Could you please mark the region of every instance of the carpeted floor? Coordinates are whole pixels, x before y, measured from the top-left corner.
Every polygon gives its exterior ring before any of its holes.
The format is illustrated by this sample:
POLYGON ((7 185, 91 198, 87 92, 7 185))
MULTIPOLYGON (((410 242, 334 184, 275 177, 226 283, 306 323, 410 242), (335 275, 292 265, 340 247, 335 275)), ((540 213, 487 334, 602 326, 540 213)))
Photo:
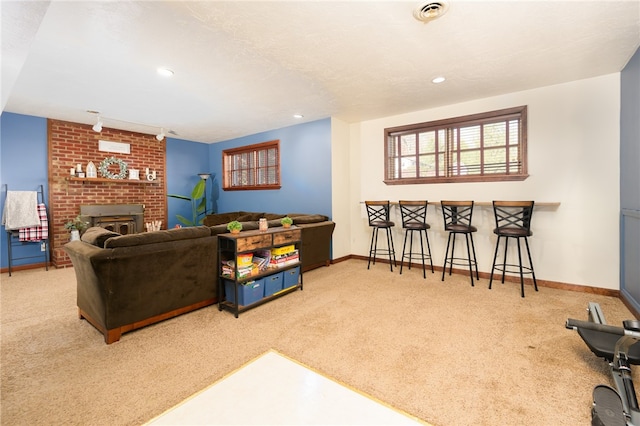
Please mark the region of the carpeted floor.
MULTIPOLYGON (((591 354, 575 332, 563 328, 567 317, 586 319, 587 302, 599 302, 610 325, 632 316, 619 299, 582 293, 543 288, 536 294, 530 286, 522 300, 517 283, 498 284, 488 291, 488 280, 480 280, 473 289, 467 277, 454 275, 441 282, 438 272, 423 279, 420 269, 390 273, 387 265, 380 263, 367 270, 365 261, 351 260, 304 274, 304 289, 235 317, 212 306, 124 335, 120 342, 105 346, 102 335, 86 322, 78 319, 75 298, 75 277, 73 269, 24 271, 1 275, 0 289, 1 328, 1 424, 133 425, 142 424, 272 348, 364 393, 435 425, 582 425, 589 424, 592 386, 609 382, 606 364, 591 354)), ((238 409, 250 409, 251 395, 238 395, 238 409)))

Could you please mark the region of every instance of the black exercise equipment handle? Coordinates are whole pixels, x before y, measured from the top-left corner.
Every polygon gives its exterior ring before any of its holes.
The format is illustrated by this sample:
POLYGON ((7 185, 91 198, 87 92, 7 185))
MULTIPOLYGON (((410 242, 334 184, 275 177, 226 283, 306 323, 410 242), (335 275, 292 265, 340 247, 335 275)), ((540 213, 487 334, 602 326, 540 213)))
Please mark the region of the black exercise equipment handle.
POLYGON ((624 328, 608 325, 599 324, 597 323, 569 318, 566 322, 566 328, 571 329, 575 329, 580 328, 598 331, 622 336, 625 335, 625 330, 624 328))
POLYGON ((624 322, 623 320, 623 325, 626 330, 637 331, 635 332, 640 332, 640 321, 636 320, 625 320, 624 322))

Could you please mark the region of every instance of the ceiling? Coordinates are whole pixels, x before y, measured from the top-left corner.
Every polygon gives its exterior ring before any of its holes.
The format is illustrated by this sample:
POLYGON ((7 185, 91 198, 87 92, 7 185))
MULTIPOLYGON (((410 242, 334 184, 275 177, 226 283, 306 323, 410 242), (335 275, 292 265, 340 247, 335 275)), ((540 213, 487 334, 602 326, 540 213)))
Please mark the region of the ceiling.
POLYGON ((332 116, 350 123, 618 72, 622 70, 640 44, 640 0, 614 1, 476 1, 449 0, 446 14, 426 24, 415 20, 412 13, 420 1, 80 1, 2 1, 2 107, 4 111, 94 125, 98 111, 107 127, 155 134, 161 128, 180 139, 211 143, 332 116), (170 79, 156 74, 160 65, 176 72, 170 79), (432 84, 432 77, 446 76, 445 83, 432 84), (292 118, 295 112, 305 115, 300 119, 292 118))

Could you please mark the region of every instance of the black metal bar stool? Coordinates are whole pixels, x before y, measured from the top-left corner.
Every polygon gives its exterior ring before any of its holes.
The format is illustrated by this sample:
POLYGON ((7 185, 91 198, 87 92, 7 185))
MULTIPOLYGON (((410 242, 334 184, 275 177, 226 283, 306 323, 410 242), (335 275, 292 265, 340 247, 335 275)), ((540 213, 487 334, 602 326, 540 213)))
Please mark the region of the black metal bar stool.
POLYGON ((474 286, 473 271, 475 265, 476 279, 479 280, 475 249, 473 238, 473 233, 477 232, 477 228, 471 225, 474 201, 441 201, 444 221, 444 229, 449 233, 443 268, 442 282, 444 280, 447 263, 449 266, 449 275, 451 275, 454 264, 468 266, 471 280, 471 285, 474 286), (465 235, 467 250, 467 258, 454 258, 456 235, 465 235), (449 248, 451 244, 451 251, 449 257, 449 248))
POLYGON ((434 272, 429 240, 427 231, 431 227, 426 221, 428 201, 414 201, 400 200, 399 203, 402 219, 402 225, 405 231, 401 264, 400 269, 400 274, 402 274, 404 259, 408 259, 408 267, 410 270, 412 259, 422 259, 423 277, 426 279, 426 270, 425 259, 429 259, 432 273, 434 272), (414 233, 417 231, 420 242, 420 254, 414 253, 412 249, 414 233), (425 255, 423 239, 423 233, 427 246, 427 254, 425 255), (409 237, 409 252, 406 254, 407 237, 409 237))
POLYGON ((537 285, 528 242, 528 237, 533 235, 530 229, 532 214, 533 213, 534 201, 493 201, 493 206, 496 224, 496 228, 492 231, 498 236, 489 285, 489 289, 491 289, 494 270, 502 271, 502 278, 501 282, 504 284, 505 276, 505 272, 514 273, 519 273, 520 277, 521 291, 521 297, 525 297, 524 292, 524 274, 532 274, 535 291, 539 291, 537 285), (507 263, 507 251, 508 243, 510 238, 516 239, 518 252, 518 265, 507 263), (504 256, 502 264, 496 265, 497 257, 500 241, 503 237, 505 238, 504 249, 504 256), (529 266, 523 266, 520 239, 524 239, 529 262, 529 266), (507 268, 517 268, 517 270, 507 268))
POLYGON ((375 264, 375 258, 376 254, 388 255, 391 270, 393 273, 393 267, 396 263, 395 256, 395 252, 391 230, 396 224, 389 219, 390 209, 390 204, 388 200, 386 201, 365 201, 368 216, 369 226, 372 227, 372 236, 369 253, 367 270, 369 268, 373 257, 373 264, 375 264), (387 240, 387 248, 380 249, 377 247, 378 241, 378 230, 385 229, 387 240))

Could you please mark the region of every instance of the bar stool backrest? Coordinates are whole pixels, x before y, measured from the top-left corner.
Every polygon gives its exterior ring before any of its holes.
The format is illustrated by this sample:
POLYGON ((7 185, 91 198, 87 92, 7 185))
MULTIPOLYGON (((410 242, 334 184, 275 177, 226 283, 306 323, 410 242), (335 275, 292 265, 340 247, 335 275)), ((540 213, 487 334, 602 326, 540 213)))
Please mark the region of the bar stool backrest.
POLYGON ((471 228, 472 217, 474 201, 441 201, 441 205, 444 219, 445 230, 458 230, 466 228, 471 228))
POLYGON ((493 201, 493 205, 496 224, 496 228, 495 232, 506 232, 530 236, 533 234, 530 230, 534 201, 493 201))
POLYGON ((401 211, 402 221, 404 229, 405 228, 418 224, 422 225, 426 223, 427 210, 428 204, 427 200, 414 201, 404 200, 400 200, 399 204, 401 211))
POLYGON ((394 224, 389 220, 390 214, 390 204, 388 200, 384 201, 365 201, 368 216, 369 226, 393 226, 394 224))

